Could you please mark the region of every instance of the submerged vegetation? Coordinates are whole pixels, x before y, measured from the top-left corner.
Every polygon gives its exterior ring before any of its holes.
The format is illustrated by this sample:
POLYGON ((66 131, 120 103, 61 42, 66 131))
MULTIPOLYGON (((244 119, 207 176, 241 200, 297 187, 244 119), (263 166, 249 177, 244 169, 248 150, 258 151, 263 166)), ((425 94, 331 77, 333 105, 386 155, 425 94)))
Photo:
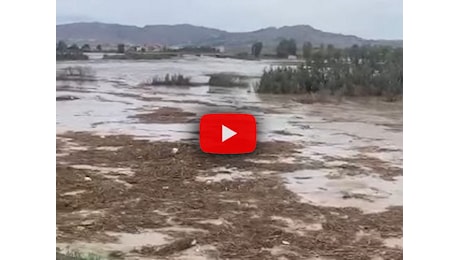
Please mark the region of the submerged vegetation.
POLYGON ((56 252, 56 259, 59 260, 101 260, 104 259, 100 256, 95 254, 89 253, 82 253, 78 251, 69 251, 64 253, 56 252))
POLYGON ((155 76, 140 85, 147 86, 200 86, 207 85, 211 86, 228 87, 245 87, 249 85, 249 77, 241 75, 230 73, 222 73, 208 74, 209 78, 209 82, 192 82, 191 77, 185 76, 181 74, 169 74, 169 73, 164 76, 155 76))
POLYGON ((235 87, 243 87, 248 85, 248 84, 245 80, 244 81, 245 77, 238 75, 226 73, 219 73, 215 74, 210 74, 209 85, 212 86, 235 87))
POLYGON ((61 80, 61 81, 65 80, 80 81, 94 81, 95 79, 95 74, 93 70, 89 67, 77 66, 69 66, 57 71, 56 80, 61 80))
POLYGON ((147 85, 156 86, 191 86, 195 84, 190 81, 192 79, 181 74, 175 74, 169 75, 171 74, 166 74, 163 78, 158 76, 153 77, 151 81, 147 83, 147 85))
MULTIPOLYGON (((144 83, 144 85, 151 86, 195 86, 206 85, 206 83, 191 82, 191 77, 188 77, 181 74, 171 74, 167 73, 164 77, 156 76, 144 83)), ((233 87, 243 87, 248 86, 247 77, 240 75, 229 73, 217 73, 207 75, 210 77, 208 83, 210 86, 233 87)))
POLYGON ((323 47, 316 50, 307 49, 309 45, 305 45, 304 48, 305 63, 295 67, 284 67, 272 68, 265 70, 259 83, 256 88, 256 92, 263 93, 286 94, 316 93, 320 91, 329 95, 340 94, 351 96, 364 96, 368 95, 377 96, 386 96, 390 101, 403 94, 403 52, 402 48, 396 48, 373 46, 354 46, 350 48, 341 50, 333 48, 333 46, 323 47))

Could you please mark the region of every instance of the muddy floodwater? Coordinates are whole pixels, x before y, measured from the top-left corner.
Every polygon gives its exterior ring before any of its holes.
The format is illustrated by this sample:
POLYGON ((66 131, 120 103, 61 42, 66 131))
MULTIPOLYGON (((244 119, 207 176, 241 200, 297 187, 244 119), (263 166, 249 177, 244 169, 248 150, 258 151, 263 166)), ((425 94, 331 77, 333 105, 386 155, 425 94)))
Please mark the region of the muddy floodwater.
POLYGON ((88 61, 57 62, 57 72, 69 66, 87 67, 91 73, 91 78, 60 79, 56 81, 57 181, 57 244, 62 253, 69 251, 90 252, 104 257, 117 259, 402 259, 403 151, 402 139, 403 119, 402 103, 388 103, 376 98, 356 98, 320 104, 302 104, 295 102, 293 96, 260 95, 254 92, 253 85, 264 69, 274 65, 275 61, 249 61, 191 56, 174 59, 153 61, 107 61, 94 54, 88 61), (257 118, 258 140, 256 152, 242 156, 214 156, 201 153, 198 143, 198 122, 201 115, 215 112, 251 113, 257 118), (209 74, 222 72, 242 75, 249 79, 248 87, 216 87, 207 85, 209 74), (142 84, 155 76, 162 76, 178 73, 191 77, 194 87, 148 86, 142 84))

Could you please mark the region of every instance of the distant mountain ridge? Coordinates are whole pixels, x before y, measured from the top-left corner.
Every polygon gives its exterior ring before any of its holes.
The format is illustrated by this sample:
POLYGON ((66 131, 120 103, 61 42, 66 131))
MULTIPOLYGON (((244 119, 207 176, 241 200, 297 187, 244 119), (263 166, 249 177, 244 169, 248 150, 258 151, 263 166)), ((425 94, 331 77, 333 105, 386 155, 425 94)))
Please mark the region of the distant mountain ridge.
POLYGON ((256 41, 262 41, 265 48, 274 48, 282 38, 295 38, 299 49, 304 42, 310 42, 315 46, 322 44, 332 44, 336 47, 340 48, 349 47, 355 44, 361 45, 366 44, 395 46, 402 47, 402 40, 368 40, 355 36, 324 32, 307 25, 284 26, 279 28, 274 27, 270 27, 250 32, 229 32, 222 30, 187 24, 169 25, 149 25, 142 27, 94 22, 88 23, 80 23, 62 24, 56 26, 56 32, 57 40, 61 40, 78 43, 100 43, 115 44, 119 43, 143 45, 148 44, 176 45, 178 46, 191 45, 222 46, 232 49, 246 48, 256 41))

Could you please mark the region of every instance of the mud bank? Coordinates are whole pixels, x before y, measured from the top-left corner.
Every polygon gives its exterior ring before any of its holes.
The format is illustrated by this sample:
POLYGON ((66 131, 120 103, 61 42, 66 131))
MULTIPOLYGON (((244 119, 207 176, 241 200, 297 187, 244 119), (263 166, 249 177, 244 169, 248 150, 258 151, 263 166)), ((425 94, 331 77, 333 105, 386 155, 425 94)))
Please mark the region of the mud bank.
POLYGON ((297 195, 287 189, 280 174, 286 171, 316 168, 309 164, 275 162, 272 158, 296 156, 298 146, 284 142, 273 142, 259 143, 257 152, 247 157, 253 161, 241 160, 241 156, 213 156, 201 153, 195 143, 180 142, 152 142, 136 140, 129 136, 111 136, 103 138, 84 133, 70 133, 59 136, 58 150, 69 154, 58 157, 57 174, 57 240, 64 249, 66 245, 82 250, 96 251, 104 255, 115 252, 127 258, 168 256, 178 258, 187 256, 188 248, 208 248, 201 251, 203 259, 215 259, 215 254, 224 259, 277 259, 282 256, 291 259, 321 256, 342 259, 354 259, 375 256, 402 258, 402 249, 388 247, 383 240, 402 236, 402 207, 392 207, 381 213, 365 214, 357 208, 346 207, 324 207, 302 202, 297 195), (249 172, 239 178, 208 181, 198 180, 202 176, 229 175, 235 172, 249 172), (357 237, 359 232, 373 232, 379 236, 357 237), (273 163, 257 163, 257 160, 273 160, 273 163), (186 240, 194 245, 181 245, 186 240), (120 147, 109 150, 99 147, 120 147), (77 145, 86 149, 74 149, 77 145), (89 164, 93 167, 81 167, 89 164))

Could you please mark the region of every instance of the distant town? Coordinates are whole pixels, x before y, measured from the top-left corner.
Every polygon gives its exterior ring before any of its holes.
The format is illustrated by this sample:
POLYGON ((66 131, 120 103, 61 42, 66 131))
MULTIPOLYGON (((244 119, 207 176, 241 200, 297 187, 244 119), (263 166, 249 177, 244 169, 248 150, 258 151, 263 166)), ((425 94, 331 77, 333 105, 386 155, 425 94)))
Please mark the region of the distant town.
MULTIPOLYGON (((121 44, 95 44, 91 45, 87 43, 79 45, 75 43, 69 44, 64 41, 59 41, 56 45, 56 60, 85 60, 89 57, 84 53, 89 53, 93 52, 100 53, 104 53, 103 59, 161 59, 179 57, 185 54, 203 56, 209 56, 219 58, 230 58, 252 60, 264 58, 271 59, 278 59, 276 58, 295 60, 297 59, 297 45, 294 39, 281 39, 275 51, 271 52, 267 51, 262 53, 263 47, 263 43, 259 41, 254 42, 252 45, 248 45, 247 50, 238 52, 232 51, 226 52, 225 46, 179 46, 173 45, 169 46, 160 44, 148 44, 140 45, 119 43, 121 44)), ((317 49, 318 51, 327 47, 322 44, 317 49)), ((305 43, 303 47, 308 46, 312 47, 311 43, 305 43)), ((334 48, 333 45, 328 45, 327 48, 334 48)))

